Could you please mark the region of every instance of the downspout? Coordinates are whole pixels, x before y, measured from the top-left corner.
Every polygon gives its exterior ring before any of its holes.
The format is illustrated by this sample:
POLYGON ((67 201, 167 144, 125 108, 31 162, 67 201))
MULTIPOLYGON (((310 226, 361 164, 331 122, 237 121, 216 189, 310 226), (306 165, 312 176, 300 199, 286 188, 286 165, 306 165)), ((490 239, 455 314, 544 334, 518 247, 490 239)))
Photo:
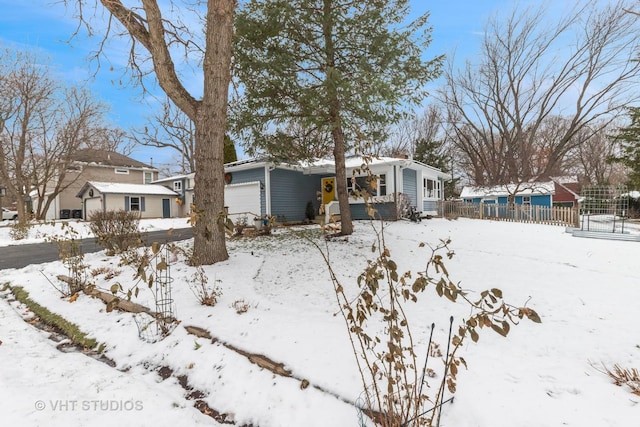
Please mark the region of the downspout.
POLYGON ((270 172, 272 169, 270 165, 266 163, 265 168, 264 188, 265 194, 265 215, 271 217, 271 205, 270 182, 270 172))
POLYGON ((416 196, 417 203, 416 210, 421 213, 424 209, 424 173, 422 169, 416 171, 416 191, 417 195, 416 196))
POLYGON ((398 220, 398 189, 399 171, 396 164, 394 167, 394 210, 395 220, 398 220))

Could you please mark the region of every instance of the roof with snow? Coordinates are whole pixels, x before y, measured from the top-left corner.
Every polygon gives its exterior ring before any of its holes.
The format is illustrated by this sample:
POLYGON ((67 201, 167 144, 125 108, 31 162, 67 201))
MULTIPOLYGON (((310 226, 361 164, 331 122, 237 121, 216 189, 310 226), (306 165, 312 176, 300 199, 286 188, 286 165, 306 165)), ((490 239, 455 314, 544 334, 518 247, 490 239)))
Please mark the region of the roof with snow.
POLYGON ((138 184, 120 183, 104 182, 88 181, 83 186, 76 196, 77 197, 82 197, 83 193, 91 187, 104 194, 133 194, 158 195, 177 196, 177 193, 161 185, 151 184, 138 184))
POLYGON ((78 162, 106 166, 142 168, 145 169, 156 169, 151 166, 119 153, 111 151, 95 149, 79 149, 71 156, 73 160, 78 162))
POLYGON ((190 173, 188 174, 175 175, 167 177, 166 177, 153 181, 154 184, 158 183, 175 181, 177 180, 188 179, 192 179, 195 177, 195 173, 190 173))
POLYGON ((555 194, 555 185, 553 181, 549 182, 534 182, 518 184, 512 184, 496 186, 488 186, 484 187, 480 186, 465 186, 462 191, 460 197, 463 198, 492 197, 507 196, 511 194, 520 195, 534 195, 555 194))

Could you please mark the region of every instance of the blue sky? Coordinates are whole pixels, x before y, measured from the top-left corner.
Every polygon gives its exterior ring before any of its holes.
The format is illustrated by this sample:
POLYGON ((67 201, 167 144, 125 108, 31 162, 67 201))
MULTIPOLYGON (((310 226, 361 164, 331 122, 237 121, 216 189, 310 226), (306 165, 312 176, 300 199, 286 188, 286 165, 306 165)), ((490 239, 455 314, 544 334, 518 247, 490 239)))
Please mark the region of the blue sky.
MULTIPOLYGON (((139 88, 127 86, 127 77, 123 69, 128 52, 116 43, 112 43, 108 48, 109 63, 103 62, 96 73, 96 62, 90 63, 88 57, 98 47, 99 37, 88 38, 83 31, 79 37, 70 39, 78 24, 71 9, 65 9, 64 5, 52 0, 0 0, 0 45, 31 51, 48 58, 50 64, 61 77, 71 82, 85 82, 97 97, 111 106, 110 120, 125 129, 143 125, 150 110, 148 102, 155 102, 149 96, 143 101, 139 88)), ((514 3, 510 0, 413 0, 413 9, 419 12, 430 9, 433 29, 433 42, 427 54, 433 56, 443 53, 448 55, 456 49, 456 60, 463 60, 476 52, 485 20, 497 10, 509 9, 514 3)), ((172 162, 172 151, 138 148, 132 157, 147 163, 153 157, 155 165, 172 162)), ((95 18, 104 22, 106 18, 99 12, 95 18)))

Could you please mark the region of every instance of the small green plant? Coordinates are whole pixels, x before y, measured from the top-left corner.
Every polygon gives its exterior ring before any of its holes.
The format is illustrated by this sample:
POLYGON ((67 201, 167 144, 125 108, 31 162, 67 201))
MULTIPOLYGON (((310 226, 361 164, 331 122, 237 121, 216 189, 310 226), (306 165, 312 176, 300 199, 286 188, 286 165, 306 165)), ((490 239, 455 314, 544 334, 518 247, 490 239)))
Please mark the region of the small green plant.
POLYGON ((132 247, 138 247, 141 242, 141 235, 139 228, 140 213, 136 211, 128 211, 121 210, 117 211, 105 211, 107 212, 95 211, 91 212, 88 218, 90 229, 96 238, 98 244, 106 249, 108 255, 120 254, 132 247))
POLYGON ((305 208, 305 217, 308 222, 312 222, 315 218, 316 216, 316 212, 312 201, 308 201, 305 208))
MULTIPOLYGON (((33 301, 29 296, 28 292, 21 287, 15 286, 9 288, 18 301, 26 306, 45 324, 56 327, 60 330, 74 343, 88 349, 94 349, 98 344, 96 339, 88 338, 86 334, 81 331, 78 326, 68 321, 57 314, 50 312, 47 308, 40 305, 33 301)), ((104 350, 104 345, 100 345, 99 351, 104 350)))

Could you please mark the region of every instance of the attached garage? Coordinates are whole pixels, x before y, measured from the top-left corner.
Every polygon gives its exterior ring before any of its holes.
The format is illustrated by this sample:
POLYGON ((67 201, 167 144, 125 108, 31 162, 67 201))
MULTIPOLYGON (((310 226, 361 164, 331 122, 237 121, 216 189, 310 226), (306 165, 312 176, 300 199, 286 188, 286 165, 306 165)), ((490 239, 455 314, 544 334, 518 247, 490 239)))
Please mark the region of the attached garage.
POLYGON ((230 184, 225 186, 224 200, 231 220, 235 222, 239 218, 245 216, 250 224, 255 216, 261 215, 260 190, 260 181, 255 181, 246 183, 230 184))

